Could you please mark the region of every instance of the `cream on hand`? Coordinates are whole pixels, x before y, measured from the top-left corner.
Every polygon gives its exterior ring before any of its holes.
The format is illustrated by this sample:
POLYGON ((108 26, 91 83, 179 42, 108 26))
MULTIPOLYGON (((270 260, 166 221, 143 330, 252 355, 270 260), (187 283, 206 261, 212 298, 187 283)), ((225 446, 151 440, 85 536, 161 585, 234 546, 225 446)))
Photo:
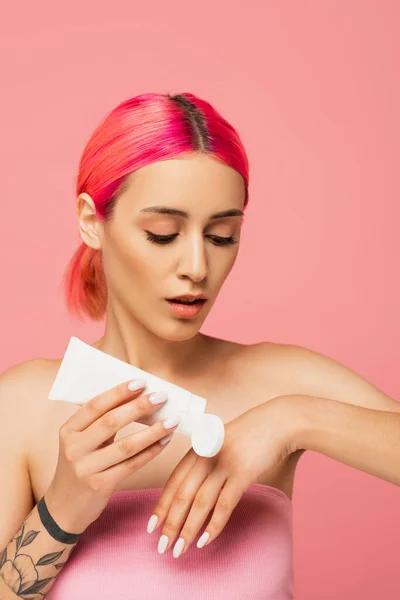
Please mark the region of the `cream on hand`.
POLYGON ((136 421, 146 425, 150 425, 169 416, 179 415, 181 420, 175 432, 191 437, 192 448, 199 456, 210 457, 217 455, 222 446, 225 435, 224 425, 221 419, 216 415, 204 413, 207 401, 202 397, 194 395, 189 391, 112 356, 83 342, 75 337, 71 337, 68 346, 48 397, 51 400, 69 402, 82 405, 92 398, 125 381, 136 378, 143 378, 148 382, 142 393, 148 393, 164 390, 168 391, 168 399, 158 410, 136 421))

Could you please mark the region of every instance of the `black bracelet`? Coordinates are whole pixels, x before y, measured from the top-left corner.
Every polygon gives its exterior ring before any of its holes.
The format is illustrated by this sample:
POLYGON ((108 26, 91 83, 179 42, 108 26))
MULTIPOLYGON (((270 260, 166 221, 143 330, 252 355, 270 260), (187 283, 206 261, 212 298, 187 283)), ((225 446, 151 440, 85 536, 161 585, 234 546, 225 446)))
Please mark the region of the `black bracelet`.
POLYGON ((42 523, 50 535, 56 540, 62 543, 75 544, 79 539, 81 534, 74 534, 68 533, 64 531, 59 527, 50 514, 47 507, 43 496, 41 500, 37 503, 38 512, 42 523))

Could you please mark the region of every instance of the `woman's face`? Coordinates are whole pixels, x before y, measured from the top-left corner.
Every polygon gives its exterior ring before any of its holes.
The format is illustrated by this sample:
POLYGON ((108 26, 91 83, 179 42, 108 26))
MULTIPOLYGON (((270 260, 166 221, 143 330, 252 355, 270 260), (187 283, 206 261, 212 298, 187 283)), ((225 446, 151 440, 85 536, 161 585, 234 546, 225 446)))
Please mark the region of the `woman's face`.
POLYGON ((117 199, 111 220, 97 223, 109 296, 113 306, 121 305, 122 309, 159 336, 169 339, 186 339, 195 335, 202 325, 235 261, 238 252, 241 229, 243 219, 241 215, 212 218, 214 214, 233 209, 243 211, 245 188, 243 179, 237 171, 209 155, 187 154, 176 159, 161 161, 144 167, 131 174, 127 188, 117 199), (176 316, 165 299, 186 294, 204 293, 207 299, 198 315, 189 319, 176 316), (184 211, 187 215, 162 214, 152 207, 158 206, 184 211), (168 236, 165 241, 156 236, 168 236))

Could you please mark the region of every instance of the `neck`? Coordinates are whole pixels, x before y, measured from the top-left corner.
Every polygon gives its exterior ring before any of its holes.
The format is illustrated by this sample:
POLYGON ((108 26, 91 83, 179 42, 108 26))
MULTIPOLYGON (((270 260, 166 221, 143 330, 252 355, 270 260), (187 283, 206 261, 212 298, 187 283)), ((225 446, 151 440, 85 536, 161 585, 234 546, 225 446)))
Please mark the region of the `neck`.
POLYGON ((171 382, 186 376, 188 377, 202 373, 203 358, 209 354, 212 338, 198 332, 188 339, 182 339, 185 332, 185 324, 190 326, 189 322, 176 323, 175 328, 170 326, 170 339, 164 339, 147 328, 122 310, 117 310, 107 307, 104 335, 96 342, 92 346, 123 361, 171 382), (170 340, 175 335, 176 340, 170 340))

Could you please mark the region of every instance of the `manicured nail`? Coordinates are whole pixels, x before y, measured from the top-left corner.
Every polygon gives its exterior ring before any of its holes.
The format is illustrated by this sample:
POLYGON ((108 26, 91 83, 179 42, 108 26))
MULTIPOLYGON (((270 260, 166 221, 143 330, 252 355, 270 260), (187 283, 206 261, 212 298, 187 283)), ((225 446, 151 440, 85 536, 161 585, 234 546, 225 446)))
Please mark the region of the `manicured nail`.
POLYGON ((204 545, 208 540, 210 536, 211 535, 207 532, 204 532, 197 542, 197 548, 202 548, 204 545))
POLYGON ((175 433, 172 433, 166 436, 165 436, 159 440, 159 444, 164 445, 169 441, 170 441, 174 434, 175 433))
POLYGON ((136 391, 146 386, 146 381, 143 379, 134 379, 128 383, 128 389, 131 391, 136 391))
POLYGON ((159 554, 163 554, 165 551, 167 547, 169 542, 169 537, 164 534, 160 537, 158 545, 158 552, 159 554))
POLYGON ((150 395, 149 400, 152 404, 158 404, 164 402, 168 399, 168 393, 165 391, 160 391, 154 393, 150 395))
POLYGON ((171 428, 178 424, 180 421, 180 416, 175 416, 173 417, 169 417, 163 420, 163 424, 164 428, 171 428))
POLYGON ((150 517, 150 518, 147 525, 147 531, 148 533, 152 533, 154 530, 157 524, 158 520, 158 516, 154 514, 150 517))
POLYGON ((173 549, 173 556, 174 558, 178 558, 181 554, 184 548, 185 544, 185 541, 181 536, 176 543, 173 549))

